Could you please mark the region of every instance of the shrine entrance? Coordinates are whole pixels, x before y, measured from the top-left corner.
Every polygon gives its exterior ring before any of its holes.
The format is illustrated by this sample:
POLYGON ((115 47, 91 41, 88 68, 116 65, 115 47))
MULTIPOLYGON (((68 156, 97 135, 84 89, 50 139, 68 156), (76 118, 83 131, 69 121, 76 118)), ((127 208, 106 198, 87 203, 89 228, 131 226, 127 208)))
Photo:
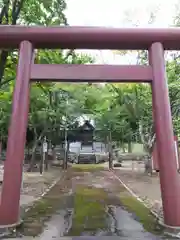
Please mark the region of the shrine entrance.
POLYGON ((130 29, 125 29, 86 27, 34 27, 12 26, 0 26, 0 48, 19 48, 19 61, 17 69, 17 74, 14 92, 12 114, 9 130, 6 159, 4 167, 4 176, 0 207, 0 225, 16 225, 19 220, 19 206, 25 143, 28 118, 30 81, 35 81, 78 82, 143 82, 151 84, 152 90, 153 112, 156 134, 156 140, 158 152, 158 161, 160 172, 160 180, 165 224, 174 227, 180 227, 180 178, 177 168, 172 122, 165 67, 164 54, 164 49, 173 50, 180 50, 180 28, 158 29, 142 29, 138 28, 130 29), (39 48, 84 49, 118 49, 137 50, 144 49, 149 51, 149 66, 96 65, 58 65, 34 64, 33 59, 34 50, 39 48))

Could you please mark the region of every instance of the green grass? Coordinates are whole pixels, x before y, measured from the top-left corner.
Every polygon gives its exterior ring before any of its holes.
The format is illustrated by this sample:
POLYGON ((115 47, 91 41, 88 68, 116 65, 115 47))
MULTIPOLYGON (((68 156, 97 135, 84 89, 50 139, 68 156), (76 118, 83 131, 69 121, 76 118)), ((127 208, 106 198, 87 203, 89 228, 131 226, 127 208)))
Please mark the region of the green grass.
POLYGON ((69 236, 77 236, 81 235, 81 233, 85 232, 89 232, 93 233, 97 231, 99 229, 104 229, 106 226, 106 205, 105 203, 107 198, 107 194, 105 193, 103 189, 90 188, 86 187, 79 187, 76 192, 74 202, 74 213, 72 227, 68 235, 69 236))
POLYGON ((73 164, 72 167, 74 170, 85 172, 90 171, 96 171, 105 170, 105 166, 104 168, 103 164, 73 164))
POLYGON ((157 220, 152 214, 148 208, 147 208, 127 191, 125 188, 124 191, 121 192, 120 197, 120 201, 121 203, 125 208, 127 210, 130 212, 134 213, 138 218, 140 222, 143 226, 146 231, 156 234, 162 234, 163 230, 163 226, 162 228, 158 223, 157 220))

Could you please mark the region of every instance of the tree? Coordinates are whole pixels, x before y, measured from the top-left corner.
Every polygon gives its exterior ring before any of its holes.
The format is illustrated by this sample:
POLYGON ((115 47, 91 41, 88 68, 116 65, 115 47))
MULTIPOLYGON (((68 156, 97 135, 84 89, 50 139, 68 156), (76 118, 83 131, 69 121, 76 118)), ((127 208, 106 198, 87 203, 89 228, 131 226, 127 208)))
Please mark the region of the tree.
MULTIPOLYGON (((38 1, 34 0, 3 0, 0 4, 0 24, 11 25, 21 24, 26 25, 41 25, 45 26, 54 25, 67 25, 67 20, 65 16, 64 11, 66 7, 66 4, 64 0, 56 0, 48 1, 40 0, 38 1)), ((16 66, 17 60, 17 51, 2 50, 0 53, 0 84, 5 83, 14 79, 15 78, 8 78, 5 69, 8 68, 8 57, 16 66), (14 60, 14 54, 16 55, 14 60)))
MULTIPOLYGON (((42 142, 43 136, 48 135, 55 143, 60 133, 60 128, 64 128, 64 125, 72 122, 77 116, 78 111, 80 111, 80 106, 75 98, 69 94, 71 92, 68 88, 68 83, 66 86, 58 85, 53 83, 45 84, 35 83, 37 84, 32 84, 31 91, 31 101, 29 115, 29 121, 27 133, 27 145, 32 147, 32 153, 34 153, 38 144, 42 142), (67 99, 72 107, 67 107, 67 99), (65 98, 63 95, 64 91, 68 93, 65 98)), ((68 25, 64 11, 66 7, 66 4, 64 0, 60 0, 46 1, 42 0, 38 1, 32 0, 3 0, 0 4, 0 24, 13 25, 41 25, 45 26, 56 25, 68 25)), ((16 50, 8 51, 3 49, 0 53, 0 80, 2 105, 1 108, 1 123, 2 129, 0 133, 5 142, 7 138, 8 121, 11 110, 11 100, 14 81, 16 74, 16 67, 18 59, 18 54, 16 50), (2 104, 6 102, 6 106, 2 104)), ((73 50, 40 50, 37 52, 36 50, 35 63, 53 63, 60 64, 65 63, 80 64, 93 62, 93 59, 87 55, 78 54, 73 50)))

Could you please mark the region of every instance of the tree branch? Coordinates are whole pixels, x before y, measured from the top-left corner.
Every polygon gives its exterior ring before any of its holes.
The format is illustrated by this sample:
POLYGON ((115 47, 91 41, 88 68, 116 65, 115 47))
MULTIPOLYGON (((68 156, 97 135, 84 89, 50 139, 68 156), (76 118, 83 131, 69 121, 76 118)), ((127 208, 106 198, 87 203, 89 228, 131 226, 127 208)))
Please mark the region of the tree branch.
POLYGON ((6 10, 6 6, 3 6, 3 7, 0 13, 0 24, 2 24, 3 18, 5 15, 6 10))
POLYGON ((21 2, 17 3, 18 0, 14 0, 13 6, 12 17, 12 25, 16 25, 18 17, 19 17, 19 15, 24 3, 24 0, 20 0, 20 1, 21 2))
POLYGON ((6 0, 6 4, 4 0, 4 5, 1 11, 0 16, 0 24, 4 23, 3 22, 3 19, 5 16, 6 20, 6 24, 8 24, 9 20, 8 16, 9 8, 10 1, 8 0, 7 2, 6 0))
POLYGON ((7 59, 9 52, 5 50, 4 49, 1 53, 0 58, 0 84, 2 81, 2 77, 3 79, 6 64, 7 59))
POLYGON ((0 88, 4 85, 12 81, 13 80, 15 79, 13 78, 9 78, 11 79, 8 79, 2 82, 0 82, 0 88))
MULTIPOLYGON (((18 3, 18 0, 14 0, 12 8, 12 25, 16 25, 17 20, 19 16, 21 10, 23 6, 24 0, 20 0, 18 3)), ((9 51, 4 50, 1 52, 0 61, 0 84, 2 81, 2 77, 3 79, 6 64, 7 58, 9 54, 9 51)), ((4 16, 6 17, 6 24, 9 24, 8 14, 9 10, 9 5, 10 1, 7 1, 6 5, 3 8, 0 15, 0 20, 1 22, 4 16)))

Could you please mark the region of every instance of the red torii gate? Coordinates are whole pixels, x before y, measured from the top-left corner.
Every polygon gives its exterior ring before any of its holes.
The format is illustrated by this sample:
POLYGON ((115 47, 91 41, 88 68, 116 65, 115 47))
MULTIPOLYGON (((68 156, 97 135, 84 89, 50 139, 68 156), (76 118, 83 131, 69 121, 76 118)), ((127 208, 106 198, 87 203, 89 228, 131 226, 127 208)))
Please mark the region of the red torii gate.
POLYGON ((28 118, 30 81, 43 81, 78 82, 149 82, 152 87, 153 113, 154 118, 159 159, 161 189, 165 224, 173 227, 180 226, 180 180, 177 168, 175 152, 171 113, 169 100, 164 58, 164 49, 173 50, 180 50, 180 28, 156 29, 143 29, 139 28, 127 29, 123 29, 92 27, 36 27, 14 26, 0 26, 0 48, 19 48, 19 61, 17 69, 17 76, 13 99, 13 106, 7 146, 7 156, 4 168, 5 169, 0 208, 0 225, 16 225, 19 220, 19 205, 25 142, 28 118), (125 49, 133 50, 144 49, 149 50, 149 66, 144 66, 79 65, 37 65, 33 63, 33 53, 35 48, 87 49, 125 49))
MULTIPOLYGON (((155 142, 153 147, 152 158, 152 169, 156 171, 157 172, 159 172, 159 168, 158 159, 159 159, 158 152, 159 154, 158 150, 156 142, 155 142)), ((178 171, 180 170, 179 165, 180 165, 179 152, 178 144, 178 140, 177 136, 174 136, 174 145, 176 156, 176 162, 178 171)))

